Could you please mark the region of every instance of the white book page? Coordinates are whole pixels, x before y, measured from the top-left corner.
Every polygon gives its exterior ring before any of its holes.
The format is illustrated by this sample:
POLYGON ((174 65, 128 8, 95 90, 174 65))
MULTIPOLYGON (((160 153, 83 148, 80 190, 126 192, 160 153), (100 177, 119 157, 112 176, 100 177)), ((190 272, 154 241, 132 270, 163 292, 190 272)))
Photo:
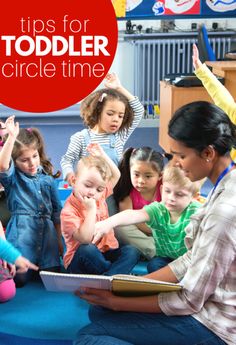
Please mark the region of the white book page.
POLYGON ((93 275, 77 274, 69 274, 49 272, 45 271, 40 271, 40 275, 45 287, 48 291, 65 292, 74 292, 82 287, 87 287, 94 288, 98 289, 111 290, 111 285, 112 277, 106 276, 93 275))

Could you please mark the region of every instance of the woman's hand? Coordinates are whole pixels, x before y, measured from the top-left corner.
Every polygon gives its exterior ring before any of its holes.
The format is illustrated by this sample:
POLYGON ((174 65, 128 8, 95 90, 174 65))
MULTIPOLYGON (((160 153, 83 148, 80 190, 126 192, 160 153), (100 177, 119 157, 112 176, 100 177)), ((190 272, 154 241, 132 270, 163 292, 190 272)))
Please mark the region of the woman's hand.
POLYGON ((146 296, 134 297, 126 297, 114 295, 111 291, 97 289, 87 288, 80 288, 82 289, 77 291, 74 293, 82 299, 86 300, 90 304, 102 307, 115 311, 122 311, 139 312, 156 313, 160 313, 161 310, 158 304, 158 300, 157 295, 146 296))
POLYGON ((112 310, 117 311, 119 310, 119 302, 121 298, 122 297, 116 296, 110 291, 97 289, 87 288, 83 288, 83 289, 76 291, 75 294, 76 295, 85 300, 89 303, 93 305, 101 306, 112 310))

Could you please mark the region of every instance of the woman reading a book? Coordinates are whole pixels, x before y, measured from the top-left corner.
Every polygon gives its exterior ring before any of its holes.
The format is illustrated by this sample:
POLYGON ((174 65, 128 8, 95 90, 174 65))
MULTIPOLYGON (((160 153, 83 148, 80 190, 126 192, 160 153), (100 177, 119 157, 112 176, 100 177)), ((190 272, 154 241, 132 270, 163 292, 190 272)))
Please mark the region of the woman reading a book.
POLYGON ((85 289, 76 293, 94 306, 90 310, 90 324, 79 331, 77 339, 74 344, 113 344, 185 345, 236 344, 236 220, 236 174, 235 163, 231 160, 230 151, 236 144, 236 128, 222 110, 216 106, 207 102, 193 102, 177 110, 169 124, 168 132, 170 139, 170 153, 174 156, 174 161, 193 182, 208 177, 214 185, 205 204, 192 216, 189 224, 186 228, 186 245, 189 251, 163 268, 146 276, 150 278, 174 283, 180 282, 183 287, 181 291, 160 293, 159 295, 139 297, 125 297, 117 296, 109 291, 90 289, 85 289))

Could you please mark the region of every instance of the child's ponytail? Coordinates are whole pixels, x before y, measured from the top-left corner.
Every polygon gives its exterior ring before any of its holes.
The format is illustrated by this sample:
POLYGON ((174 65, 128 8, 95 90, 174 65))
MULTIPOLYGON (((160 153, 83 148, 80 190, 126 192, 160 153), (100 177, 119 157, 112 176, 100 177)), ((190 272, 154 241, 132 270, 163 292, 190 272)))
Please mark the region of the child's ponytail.
POLYGON ((130 147, 123 153, 123 157, 119 164, 119 169, 121 173, 121 176, 119 180, 114 189, 113 195, 115 200, 117 204, 130 194, 130 193, 132 189, 132 184, 130 174, 130 158, 132 153, 134 149, 130 147))

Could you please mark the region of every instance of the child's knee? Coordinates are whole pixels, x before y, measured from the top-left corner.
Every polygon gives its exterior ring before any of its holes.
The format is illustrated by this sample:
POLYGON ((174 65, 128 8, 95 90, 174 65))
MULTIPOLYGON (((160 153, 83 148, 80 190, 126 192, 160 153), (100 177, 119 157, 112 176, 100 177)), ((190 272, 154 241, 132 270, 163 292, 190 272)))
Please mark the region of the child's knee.
POLYGON ((141 254, 139 250, 140 249, 138 249, 132 245, 124 245, 121 250, 122 254, 124 254, 128 256, 130 258, 132 257, 134 259, 139 260, 141 254))
POLYGON ((2 303, 6 302, 14 297, 16 293, 16 289, 15 284, 13 280, 14 279, 9 279, 5 281, 4 280, 1 284, 0 282, 0 303, 2 303))
POLYGON ((93 257, 98 250, 96 246, 92 244, 81 244, 78 249, 78 252, 80 256, 91 257, 89 256, 93 257))

